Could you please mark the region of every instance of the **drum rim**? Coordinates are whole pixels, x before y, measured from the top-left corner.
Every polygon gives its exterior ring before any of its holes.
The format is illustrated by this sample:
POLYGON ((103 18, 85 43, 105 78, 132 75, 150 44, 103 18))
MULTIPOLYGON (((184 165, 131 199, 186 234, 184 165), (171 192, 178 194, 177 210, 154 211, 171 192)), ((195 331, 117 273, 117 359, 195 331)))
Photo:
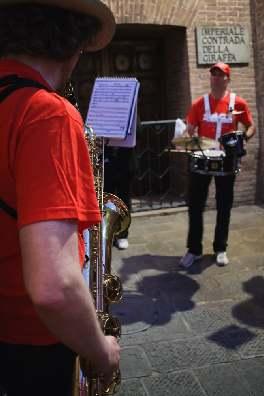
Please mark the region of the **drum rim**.
POLYGON ((236 130, 238 131, 227 132, 221 135, 221 137, 222 137, 234 134, 237 135, 243 135, 244 133, 244 132, 240 130, 236 130))
POLYGON ((216 151, 221 152, 221 154, 216 156, 211 156, 207 154, 202 151, 198 151, 191 153, 190 154, 191 157, 196 158, 201 158, 212 160, 217 159, 221 160, 225 158, 226 158, 226 154, 224 150, 210 150, 212 151, 216 151))
POLYGON ((213 176, 229 176, 238 174, 240 172, 240 168, 238 168, 233 171, 227 171, 229 172, 221 171, 208 171, 208 172, 200 170, 190 170, 191 173, 196 173, 204 175, 213 176))

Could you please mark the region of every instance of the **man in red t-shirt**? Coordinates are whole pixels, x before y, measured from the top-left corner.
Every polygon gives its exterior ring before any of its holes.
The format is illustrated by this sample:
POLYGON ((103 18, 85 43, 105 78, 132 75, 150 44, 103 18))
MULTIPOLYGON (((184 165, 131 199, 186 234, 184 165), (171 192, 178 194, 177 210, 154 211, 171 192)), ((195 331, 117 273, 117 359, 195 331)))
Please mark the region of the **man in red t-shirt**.
POLYGON ((114 34, 115 22, 111 11, 99 0, 41 0, 37 1, 21 0, 0 0, 0 132, 1 136, 0 155, 0 196, 1 200, 0 221, 0 394, 2 387, 9 396, 25 395, 30 396, 64 396, 72 394, 72 382, 76 353, 82 357, 95 375, 102 377, 107 384, 119 364, 120 347, 114 337, 104 335, 98 322, 92 298, 81 272, 84 255, 82 235, 83 230, 102 219, 96 199, 92 170, 84 134, 83 122, 77 110, 58 93, 69 79, 82 51, 96 51, 108 44, 114 34), (17 213, 17 219, 11 216, 17 213))
MULTIPOLYGON (((229 65, 222 63, 217 63, 210 68, 210 75, 211 91, 209 95, 205 95, 197 99, 192 105, 187 116, 187 131, 188 135, 192 136, 196 133, 201 137, 215 139, 216 145, 223 140, 223 136, 227 137, 227 134, 238 130, 239 122, 245 126, 244 138, 247 142, 255 133, 255 129, 251 114, 245 100, 228 90, 228 85, 230 81, 230 69, 229 65)), ((191 169, 190 175, 189 192, 189 229, 187 243, 188 252, 180 259, 180 265, 185 268, 189 268, 196 261, 202 258, 203 215, 212 175, 205 172, 198 173, 195 169, 191 169)), ((213 246, 216 257, 216 265, 223 266, 229 262, 226 252, 231 210, 233 202, 233 196, 235 177, 235 173, 231 174, 215 175, 216 199, 217 214, 213 246)), ((226 150, 226 155, 228 155, 228 146, 226 150)))

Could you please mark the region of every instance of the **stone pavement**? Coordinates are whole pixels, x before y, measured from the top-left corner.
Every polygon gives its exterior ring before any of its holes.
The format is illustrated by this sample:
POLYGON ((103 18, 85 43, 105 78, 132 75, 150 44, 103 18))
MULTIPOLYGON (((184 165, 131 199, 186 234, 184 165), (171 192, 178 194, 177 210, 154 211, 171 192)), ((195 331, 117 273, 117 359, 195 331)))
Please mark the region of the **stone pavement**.
POLYGON ((180 270, 179 265, 180 256, 184 253, 188 219, 186 209, 167 215, 159 215, 151 214, 145 217, 133 217, 129 238, 130 246, 126 251, 113 250, 113 273, 119 274, 123 283, 124 293, 122 302, 112 306, 112 312, 121 319, 122 327, 122 347, 121 362, 122 384, 117 396, 214 396, 264 396, 264 208, 256 206, 233 208, 231 223, 228 254, 230 259, 230 265, 223 268, 216 267, 212 253, 212 244, 215 216, 215 211, 206 211, 205 216, 204 247, 204 258, 188 271, 180 270))

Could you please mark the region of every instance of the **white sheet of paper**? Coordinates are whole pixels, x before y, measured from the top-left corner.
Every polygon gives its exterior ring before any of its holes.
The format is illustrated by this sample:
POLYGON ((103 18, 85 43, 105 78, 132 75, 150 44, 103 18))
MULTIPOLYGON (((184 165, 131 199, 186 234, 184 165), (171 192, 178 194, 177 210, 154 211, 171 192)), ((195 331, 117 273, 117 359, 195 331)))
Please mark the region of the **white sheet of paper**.
POLYGON ((127 132, 125 139, 115 139, 113 138, 109 139, 108 145, 110 146, 119 147, 135 147, 136 143, 137 120, 137 101, 139 88, 139 84, 137 84, 131 110, 131 114, 127 132))
POLYGON ((131 123, 133 120, 133 115, 132 111, 135 109, 139 83, 135 78, 97 78, 95 82, 87 115, 86 122, 89 125, 94 129, 96 136, 112 139, 125 139, 129 131, 131 123))
POLYGON ((109 139, 108 144, 109 146, 120 147, 131 147, 131 148, 136 146, 136 139, 137 119, 137 108, 134 113, 133 119, 131 127, 131 133, 127 134, 126 138, 124 139, 115 139, 113 138, 109 139))

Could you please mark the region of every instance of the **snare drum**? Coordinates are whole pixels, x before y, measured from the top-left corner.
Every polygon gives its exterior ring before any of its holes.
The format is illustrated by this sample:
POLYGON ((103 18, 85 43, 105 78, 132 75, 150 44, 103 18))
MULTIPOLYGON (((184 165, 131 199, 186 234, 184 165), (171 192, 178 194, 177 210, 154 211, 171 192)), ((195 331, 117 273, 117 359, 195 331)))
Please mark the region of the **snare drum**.
POLYGON ((244 143, 243 132, 241 131, 235 131, 233 132, 227 133, 221 136, 219 140, 223 147, 227 156, 234 156, 241 157, 245 155, 246 155, 246 151, 244 147, 244 143))
POLYGON ((239 165, 238 161, 236 157, 228 157, 224 151, 220 150, 209 149, 202 151, 196 151, 190 154, 190 171, 196 173, 205 175, 222 176, 230 175, 235 174, 239 171, 239 165))

